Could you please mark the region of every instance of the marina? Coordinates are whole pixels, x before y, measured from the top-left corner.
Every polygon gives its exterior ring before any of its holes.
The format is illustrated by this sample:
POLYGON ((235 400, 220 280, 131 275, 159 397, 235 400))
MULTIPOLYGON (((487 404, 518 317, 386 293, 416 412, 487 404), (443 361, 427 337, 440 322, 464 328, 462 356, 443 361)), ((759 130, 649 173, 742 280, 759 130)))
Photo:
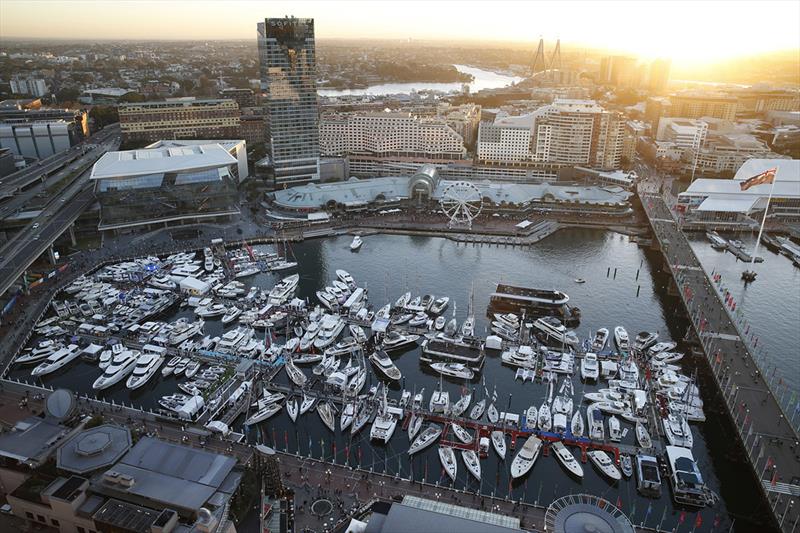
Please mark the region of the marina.
MULTIPOLYGON (((624 377, 612 386, 613 377, 580 380, 580 365, 597 334, 587 323, 603 315, 584 310, 575 336, 582 340, 578 346, 544 346, 554 340, 548 335, 537 341, 535 329, 519 316, 521 345, 492 335, 492 323, 497 321, 488 304, 493 286, 472 288, 424 284, 422 273, 409 268, 404 275, 421 299, 405 298, 405 303, 383 320, 376 310, 387 302, 396 304, 398 293, 387 285, 379 266, 357 265, 364 254, 375 253, 371 237, 358 254, 350 254, 349 239, 342 238, 293 245, 299 276, 293 291, 283 291, 286 303, 267 310, 268 316, 255 315, 254 320, 265 320, 273 324, 235 341, 232 354, 181 345, 189 339, 175 338, 164 347, 165 364, 178 356, 203 363, 197 371, 201 374, 216 365, 226 368, 221 388, 199 393, 204 405, 193 415, 199 423, 250 442, 262 442, 300 454, 390 471, 417 479, 444 481, 480 492, 487 479, 499 480, 511 497, 528 499, 547 476, 557 476, 560 492, 585 483, 595 491, 622 495, 646 508, 651 502, 636 491, 637 479, 608 482, 603 472, 583 466, 584 477, 564 474, 566 456, 559 445, 556 460, 548 459, 550 446, 559 443, 574 456, 578 466, 591 460, 591 451, 603 451, 618 466, 621 456, 647 452, 659 458, 664 455, 659 418, 664 414, 653 387, 639 415, 623 406, 618 409, 632 420, 620 420, 624 429, 618 443, 603 439, 589 439, 572 433, 577 413, 588 413, 582 396, 601 389, 615 388, 631 406, 637 405, 635 390, 626 391, 624 377), (325 309, 316 312, 323 322, 328 334, 316 362, 303 363, 316 354, 283 351, 297 335, 294 327, 308 324, 318 302, 316 292, 333 278, 324 281, 325 268, 317 281, 302 269, 306 259, 320 256, 318 246, 329 247, 322 255, 335 255, 330 272, 345 269, 369 302, 365 316, 355 309, 335 316, 325 309), (404 314, 406 305, 420 306, 425 294, 449 295, 451 303, 438 311, 461 322, 473 315, 475 335, 467 339, 443 339, 437 330, 405 324, 391 324, 391 319, 404 314), (482 359, 470 379, 438 372, 425 361, 423 343, 431 340, 439 353, 461 356, 472 351, 482 359), (366 361, 393 332, 406 337, 421 335, 400 349, 385 352, 402 376, 392 380, 366 361), (533 436, 542 442, 541 456, 531 465, 530 473, 514 481, 508 465, 533 436), (503 366, 500 354, 526 346, 535 376, 532 381, 514 381, 514 370, 503 366), (441 432, 412 457, 406 450, 415 441, 408 438, 414 416, 421 436, 434 424, 441 432), (548 424, 531 423, 526 415, 532 404, 546 406, 548 424), (451 449, 458 465, 451 480, 451 470, 442 467, 438 449, 451 449), (646 424, 655 438, 646 451, 639 447, 637 424, 646 424), (367 341, 348 346, 345 337, 354 331, 347 326, 358 326, 366 332, 367 341), (330 363, 318 373, 311 371, 343 343, 336 368, 330 363), (252 375, 233 377, 241 360, 253 361, 252 375), (233 392, 252 380, 261 385, 248 387, 243 401, 232 400, 233 392), (480 421, 450 411, 468 393, 471 400, 461 405, 462 413, 476 414, 480 421), (488 448, 507 448, 505 464, 488 448), (566 358, 574 361, 570 372, 557 372, 566 358), (337 390, 337 383, 354 383, 353 392, 337 390), (424 385, 429 393, 421 395, 418 409, 412 401, 424 385), (293 401, 296 405, 303 399, 316 406, 289 408, 293 401), (480 475, 476 475, 475 466, 470 451, 479 459, 480 475), (284 395, 277 403, 264 400, 278 394, 284 395), (291 367, 305 378, 294 381, 291 367), (472 408, 484 401, 485 413, 472 408), (342 431, 340 421, 351 420, 342 431), (357 425, 370 431, 352 431, 357 425), (349 404, 355 409, 345 417, 349 404), (245 350, 252 340, 257 346, 245 350), (440 346, 460 347, 449 351, 440 346), (376 422, 380 428, 372 435, 376 422)), ((188 361, 177 378, 174 371, 163 379, 161 371, 141 389, 129 390, 116 386, 101 392, 102 398, 158 410, 155 399, 177 394, 176 385, 184 382, 188 361)), ((222 325, 222 316, 208 318, 193 340, 201 347, 207 338, 223 337, 232 331, 242 331, 241 317, 264 308, 255 294, 252 309, 244 308, 239 318, 222 325)), ((82 394, 80 382, 93 372, 94 363, 81 359, 64 372, 59 372, 44 382, 49 386, 73 386, 82 394)), ((293 274, 290 270, 273 273, 261 271, 247 281, 265 293, 264 298, 275 297, 273 287, 293 284, 280 282, 293 274)), ((659 331, 661 340, 669 339, 668 327, 655 316, 648 320, 646 311, 636 322, 624 320, 630 329, 659 331)), ((176 304, 163 319, 166 324, 182 318, 193 325, 201 319, 190 305, 176 304)), ((567 274, 561 283, 570 290, 570 297, 584 308, 584 299, 573 296, 587 285, 604 277, 581 271, 581 276, 591 281, 585 285, 574 284, 575 274, 567 274)), ((601 363, 623 363, 632 356, 619 353, 610 344, 596 356, 601 363)), ((226 255, 245 256, 287 252, 256 246, 251 253, 228 249, 226 255)), ((631 364, 641 368, 639 384, 643 385, 650 355, 641 352, 631 364)), ((79 334, 81 344, 108 342, 110 335, 79 334)), ((249 288, 245 285, 239 298, 212 298, 215 303, 242 305, 249 288)), ((709 465, 701 437, 692 449, 706 469, 709 465)), ((112 335, 130 350, 140 350, 146 344, 121 336, 112 335)), ((13 368, 9 377, 31 379, 23 366, 13 368)), ((714 503, 714 475, 709 473, 708 503, 714 503)), ((621 249, 638 256, 642 253, 635 246, 620 242, 621 249)), ((654 504, 673 508, 666 495, 654 504)), ((428 246, 448 241, 424 239, 428 246)), ((523 279, 514 282, 522 286, 531 282, 523 279)), ((224 277, 220 282, 223 288, 230 282, 224 277)), ((462 254, 454 243, 445 244, 462 254)))

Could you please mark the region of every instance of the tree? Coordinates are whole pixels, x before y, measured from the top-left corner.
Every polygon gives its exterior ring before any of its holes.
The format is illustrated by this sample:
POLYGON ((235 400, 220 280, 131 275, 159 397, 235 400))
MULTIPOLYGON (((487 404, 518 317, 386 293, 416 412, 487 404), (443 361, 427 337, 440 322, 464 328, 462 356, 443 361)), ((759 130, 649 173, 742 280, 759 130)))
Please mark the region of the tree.
POLYGON ((63 88, 55 93, 56 100, 58 103, 71 102, 77 101, 77 100, 81 93, 82 92, 75 88, 63 88))
POLYGON ((90 118, 93 119, 96 128, 101 129, 107 125, 115 123, 119 121, 119 118, 117 108, 113 106, 94 106, 89 113, 90 118))
POLYGON ((143 102, 147 100, 145 96, 141 94, 137 93, 129 93, 124 95, 119 99, 121 103, 134 103, 143 102))

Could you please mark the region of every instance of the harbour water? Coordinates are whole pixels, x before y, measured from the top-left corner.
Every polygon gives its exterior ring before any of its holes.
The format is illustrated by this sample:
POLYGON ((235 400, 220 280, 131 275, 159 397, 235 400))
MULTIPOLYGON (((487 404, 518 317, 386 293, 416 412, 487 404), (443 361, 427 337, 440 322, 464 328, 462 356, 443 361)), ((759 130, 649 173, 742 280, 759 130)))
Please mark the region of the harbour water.
MULTIPOLYGON (((310 240, 292 246, 301 279, 297 295, 316 304, 315 292, 335 278, 334 270, 342 268, 350 272, 360 286, 368 288, 370 301, 375 309, 410 289, 415 296, 428 293, 452 297, 446 316, 454 311, 460 323, 467 316, 471 292, 477 321, 476 333, 484 336, 489 325, 485 314, 490 295, 498 282, 562 290, 570 295, 570 303, 581 308, 582 318, 577 333, 584 339, 601 327, 625 326, 633 338, 641 330, 658 331, 662 340, 682 340, 688 324, 680 319, 679 300, 666 296, 667 276, 659 272, 659 258, 616 233, 587 229, 562 230, 532 247, 465 245, 442 238, 377 235, 365 237, 362 249, 356 253, 349 251, 350 237, 310 240)), ((591 492, 619 505, 634 523, 671 530, 675 527, 688 531, 699 521, 699 531, 726 530, 734 518, 736 531, 752 531, 759 519, 759 498, 754 486, 740 482, 744 465, 730 466, 735 448, 729 437, 732 428, 716 406, 711 381, 704 378, 702 363, 698 363, 699 382, 706 404, 707 422, 692 425, 695 440, 693 452, 707 485, 722 497, 720 502, 699 512, 675 507, 665 479, 661 498, 653 501, 638 494, 634 478, 609 484, 590 463, 583 464, 585 475, 581 480, 571 477, 553 457, 540 457, 529 475, 518 482, 511 482, 509 468, 515 449, 501 462, 491 449, 482 463, 482 483, 472 479, 461 461, 455 484, 443 473, 435 445, 409 460, 407 435, 399 426, 387 446, 371 445, 367 428, 354 437, 328 431, 313 411, 292 423, 285 411, 245 433, 251 442, 263 442, 288 451, 353 465, 434 483, 543 504, 570 493, 591 492)), ((541 405, 547 394, 545 385, 514 380, 515 370, 502 365, 498 356, 487 357, 482 374, 490 394, 496 387, 498 410, 521 414, 532 404, 541 405)), ((398 398, 400 388, 418 391, 425 386, 427 400, 437 386, 437 376, 419 361, 420 348, 391 354, 404 377, 400 385, 392 385, 392 394, 398 398)), ((97 395, 154 409, 159 396, 177 392, 175 377, 159 378, 133 393, 119 385, 97 395)), ((91 383, 101 373, 96 366, 79 360, 66 370, 44 378, 46 384, 92 394, 91 383)), ((280 276, 262 273, 242 281, 269 289, 280 276)), ((596 386, 585 386, 575 375, 575 406, 586 407, 579 397, 596 386)), ((453 401, 460 396, 462 383, 443 381, 453 401)), ((216 336, 223 330, 219 320, 208 321, 204 333, 216 336)), ((628 431, 621 442, 634 445, 633 425, 622 423, 628 431)), ((12 376, 29 379, 30 367, 12 369, 12 376)), ((192 309, 183 309, 166 318, 192 317, 192 309)), ((686 357, 682 362, 685 374, 691 373, 695 363, 686 357)), ((483 386, 473 382, 475 400, 483 397, 483 386)), ((276 381, 287 385, 287 375, 281 370, 276 381)), ((372 370, 366 388, 377 381, 372 370)), ((240 431, 244 416, 233 424, 240 431)))
MULTIPOLYGON (((362 89, 318 89, 318 95, 327 97, 346 96, 361 96, 368 95, 375 96, 397 94, 408 94, 414 91, 418 92, 425 90, 438 91, 447 93, 452 92, 461 92, 462 82, 440 83, 411 82, 413 83, 391 83, 375 85, 362 89)), ((458 71, 473 75, 473 81, 467 84, 472 92, 488 89, 505 87, 522 80, 522 78, 494 72, 464 65, 454 65, 458 71)))
MULTIPOLYGON (((763 351, 770 368, 776 367, 782 382, 778 389, 779 396, 791 397, 794 392, 796 398, 800 389, 800 346, 797 342, 798 317, 800 317, 800 269, 794 266, 788 257, 768 250, 762 243, 757 253, 765 262, 756 264, 754 268, 758 275, 755 282, 745 285, 741 278, 742 271, 750 269, 750 265, 735 258, 731 253, 713 249, 703 234, 692 235, 691 246, 706 271, 721 274, 723 287, 731 293, 745 322, 748 333, 758 339, 759 353, 763 351)), ((745 249, 752 253, 755 247, 756 236, 736 236, 744 243, 745 249)))

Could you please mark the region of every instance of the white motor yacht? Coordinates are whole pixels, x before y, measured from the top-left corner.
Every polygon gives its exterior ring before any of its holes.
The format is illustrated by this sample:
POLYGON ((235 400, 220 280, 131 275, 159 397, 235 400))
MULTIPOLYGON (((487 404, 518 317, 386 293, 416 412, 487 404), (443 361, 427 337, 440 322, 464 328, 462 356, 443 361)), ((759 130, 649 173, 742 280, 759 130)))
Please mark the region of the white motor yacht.
POLYGON ((195 376, 198 372, 202 366, 200 362, 196 360, 191 360, 187 365, 184 374, 186 378, 191 378, 195 376))
POLYGON ((528 429, 536 429, 538 420, 538 410, 535 405, 531 405, 525 412, 525 424, 528 429))
POLYGON ((556 458, 568 472, 580 478, 583 477, 583 470, 579 462, 575 458, 571 451, 560 441, 556 441, 551 446, 556 458))
POLYGON ((446 413, 449 409, 450 403, 449 398, 449 394, 447 391, 443 391, 440 389, 433 392, 429 404, 429 410, 434 413, 446 413))
POLYGON ((577 347, 579 344, 579 340, 577 336, 574 332, 567 329, 557 318, 548 316, 537 319, 534 323, 534 328, 540 332, 544 340, 558 346, 564 345, 565 346, 577 347))
POLYGON ((397 380, 401 379, 402 375, 400 371, 386 353, 384 350, 377 350, 369 357, 377 369, 387 378, 393 380, 397 380))
POLYGON ((173 326, 168 338, 168 343, 171 345, 177 345, 194 336, 203 331, 204 321, 205 320, 201 319, 190 323, 187 318, 179 318, 173 326))
POLYGON ((349 330, 352 336, 358 344, 362 344, 366 342, 368 338, 363 328, 359 325, 351 324, 349 326, 349 330))
POLYGON ((528 473, 537 459, 542 447, 542 442, 537 436, 530 435, 513 460, 511 466, 511 474, 512 478, 516 479, 521 477, 528 473))
POLYGON ((438 450, 441 464, 452 481, 456 481, 457 471, 457 466, 455 454, 452 447, 446 446, 440 446, 438 450))
POLYGON ((253 425, 268 419, 278 413, 282 407, 279 403, 265 403, 267 404, 260 405, 258 410, 244 421, 245 425, 253 425))
POLYGON ((430 309, 430 313, 435 315, 439 315, 444 312, 447 307, 449 303, 450 298, 446 296, 444 297, 438 298, 431 304, 430 309))
POLYGON ((394 331, 390 331, 386 335, 383 340, 382 346, 384 350, 389 351, 398 350, 416 343, 420 335, 412 334, 405 335, 394 331))
POLYGON ((584 381, 589 380, 597 381, 599 374, 599 364, 596 353, 589 352, 584 355, 581 362, 581 377, 584 381))
POLYGON ((409 319, 408 324, 411 327, 421 327, 426 325, 430 317, 423 311, 419 311, 421 312, 416 313, 413 317, 409 319))
POLYGON ((605 432, 604 417, 601 410, 596 407, 596 404, 592 404, 587 409, 587 419, 589 426, 589 431, 588 435, 590 439, 601 441, 605 439, 605 432))
POLYGON ((656 344, 650 347, 647 352, 650 357, 654 356, 659 353, 672 350, 677 347, 677 343, 670 341, 664 341, 656 344))
POLYGON ((227 308, 226 312, 222 318, 222 324, 225 325, 229 324, 236 320, 242 312, 242 309, 236 306, 232 306, 227 308))
POLYGON ((48 357, 59 349, 63 347, 63 345, 51 339, 48 339, 40 342, 31 350, 17 357, 13 362, 17 364, 31 364, 40 362, 48 357))
POLYGON ((617 326, 614 330, 614 336, 617 347, 620 352, 627 354, 630 348, 629 342, 629 338, 627 330, 621 326, 617 326))
POLYGON ((622 437, 622 433, 620 421, 616 416, 613 415, 608 418, 609 435, 609 439, 613 442, 620 442, 622 437))
POLYGON ((327 314, 322 317, 322 319, 319 326, 320 330, 313 343, 314 347, 319 350, 323 350, 335 342, 337 338, 344 328, 346 323, 338 316, 327 314))
POLYGON ((96 379, 93 385, 93 390, 102 390, 112 386, 126 378, 134 369, 141 354, 138 350, 125 350, 114 357, 112 361, 101 376, 96 379))
POLYGON ((335 272, 339 280, 346 284, 351 290, 355 290, 356 286, 355 280, 350 273, 342 269, 337 269, 335 272))
POLYGON ((474 334, 475 319, 474 316, 470 315, 465 320, 461 327, 461 333, 462 337, 472 337, 474 334))
POLYGON ((691 449, 693 445, 693 436, 687 420, 683 415, 672 413, 662 420, 666 438, 670 445, 683 447, 691 449))
POLYGON ((195 309, 195 314, 203 318, 212 318, 222 316, 227 313, 227 308, 224 304, 220 303, 213 303, 209 305, 204 307, 199 307, 195 309))
POLYGON ((181 360, 181 356, 173 356, 167 363, 161 371, 163 377, 167 377, 173 373, 176 367, 181 360))
POLYGON ((601 473, 613 481, 619 481, 621 478, 621 474, 619 470, 605 451, 599 450, 592 450, 587 452, 587 455, 592 462, 598 469, 601 473))
POLYGON ((126 386, 130 389, 136 389, 145 385, 158 371, 164 360, 163 354, 152 352, 145 352, 139 357, 131 374, 127 379, 126 386))
POLYGON ((396 308, 401 309, 405 307, 411 299, 411 293, 410 291, 403 294, 395 301, 394 306, 396 308))
POLYGON ((80 353, 79 346, 75 344, 71 344, 59 349, 52 353, 42 362, 33 369, 31 375, 35 377, 42 376, 59 370, 78 357, 80 353))
POLYGON ((294 292, 299 282, 299 274, 294 274, 283 279, 277 284, 273 288, 270 292, 268 298, 268 303, 274 305, 281 305, 289 300, 289 299, 294 292))
POLYGON ((442 428, 437 425, 430 425, 421 432, 414 440, 408 450, 409 455, 412 455, 421 451, 431 445, 438 439, 442 432, 442 428))
POLYGON ((639 353, 643 353, 651 347, 657 342, 659 334, 647 331, 643 331, 638 333, 634 341, 634 347, 639 353))
POLYGON ((350 250, 352 251, 356 251, 360 249, 363 244, 363 240, 360 236, 356 235, 350 244, 350 250))
POLYGON ((596 333, 591 344, 591 351, 597 353, 601 351, 605 348, 610 334, 608 328, 599 328, 596 333))
POLYGON ((397 417, 387 410, 383 410, 378 413, 372 424, 370 435, 371 440, 375 440, 382 441, 385 445, 390 440, 395 430, 397 423, 397 417))
POLYGON ((469 380, 473 379, 474 375, 474 371, 465 365, 460 363, 449 363, 439 362, 430 364, 431 368, 438 373, 447 376, 469 380))

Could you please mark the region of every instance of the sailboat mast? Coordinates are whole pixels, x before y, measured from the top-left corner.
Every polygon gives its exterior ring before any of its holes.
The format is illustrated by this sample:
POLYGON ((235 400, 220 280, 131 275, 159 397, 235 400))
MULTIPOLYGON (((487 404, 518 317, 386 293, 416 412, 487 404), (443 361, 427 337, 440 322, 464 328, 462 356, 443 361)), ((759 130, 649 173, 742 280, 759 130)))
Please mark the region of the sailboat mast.
POLYGON ((757 239, 753 253, 751 259, 751 269, 753 268, 761 240, 770 204, 774 189, 775 182, 777 179, 777 169, 775 175, 772 181, 766 207, 765 208, 757 239))

